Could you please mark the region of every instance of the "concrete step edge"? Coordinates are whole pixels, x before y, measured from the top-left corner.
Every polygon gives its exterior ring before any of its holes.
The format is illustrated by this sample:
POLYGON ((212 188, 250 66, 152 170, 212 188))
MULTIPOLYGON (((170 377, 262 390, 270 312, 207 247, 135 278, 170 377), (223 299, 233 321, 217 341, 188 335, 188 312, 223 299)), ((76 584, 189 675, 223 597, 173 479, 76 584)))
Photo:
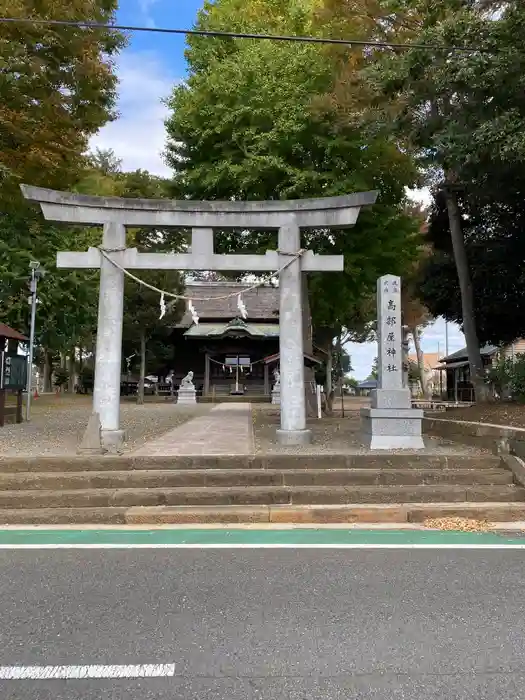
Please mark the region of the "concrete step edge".
POLYGON ((202 493, 210 491, 217 494, 226 493, 241 493, 245 491, 255 492, 278 491, 292 492, 311 490, 324 492, 335 491, 373 491, 381 492, 389 490, 425 490, 434 489, 462 491, 481 488, 519 491, 525 493, 525 487, 514 484, 487 484, 475 485, 431 483, 429 484, 401 485, 396 484, 376 485, 293 485, 229 486, 220 487, 214 486, 194 486, 149 488, 142 487, 68 489, 10 489, 1 491, 0 493, 14 497, 30 496, 47 496, 59 494, 63 496, 88 495, 97 495, 121 492, 131 493, 154 492, 193 492, 202 493))
POLYGON ((0 473, 40 472, 51 473, 59 473, 87 471, 119 471, 173 469, 186 470, 217 468, 228 469, 284 469, 311 468, 323 469, 340 468, 377 468, 381 469, 400 468, 475 468, 482 469, 499 467, 500 459, 492 455, 449 455, 443 456, 410 454, 384 455, 375 453, 360 455, 340 455, 336 454, 312 455, 269 455, 265 456, 251 455, 230 455, 158 456, 145 457, 139 456, 67 457, 63 456, 31 458, 19 457, 0 457, 0 473))
POLYGON ((82 508, 0 509, 0 525, 32 524, 37 525, 68 524, 99 525, 165 525, 220 524, 265 523, 298 524, 391 523, 422 523, 426 518, 445 517, 465 517, 493 522, 513 522, 525 520, 525 503, 494 502, 489 504, 482 502, 436 502, 425 504, 402 503, 384 504, 300 505, 250 506, 169 506, 118 508, 114 507, 82 508))
POLYGON ((468 486, 511 485, 514 481, 514 475, 510 470, 497 467, 490 469, 417 468, 411 469, 363 469, 359 468, 339 469, 291 469, 287 470, 267 469, 226 470, 222 469, 174 470, 89 471, 60 473, 56 472, 24 472, 0 474, 0 494, 12 491, 72 491, 100 489, 113 490, 126 489, 180 488, 187 489, 194 488, 317 487, 399 486, 448 485, 468 486))
POLYGON ((392 467, 387 469, 377 468, 346 467, 317 469, 313 468, 295 468, 287 469, 267 468, 226 469, 220 468, 172 469, 116 470, 92 470, 59 472, 51 471, 34 472, 34 471, 0 473, 0 480, 42 477, 48 478, 87 477, 124 477, 130 474, 148 476, 173 474, 178 475, 220 474, 229 475, 290 475, 313 474, 322 476, 328 473, 369 474, 389 472, 387 474, 442 473, 462 473, 473 474, 478 472, 483 473, 512 473, 508 470, 497 465, 489 468, 463 467, 459 468, 451 467, 416 467, 410 468, 392 467))
POLYGON ((142 524, 227 523, 249 522, 292 523, 323 523, 393 523, 422 522, 428 517, 460 516, 483 520, 488 519, 495 522, 511 522, 522 519, 525 515, 525 503, 480 503, 468 502, 452 503, 444 502, 417 505, 410 503, 375 504, 313 505, 277 505, 265 507, 228 506, 218 507, 209 506, 193 507, 189 506, 139 507, 129 509, 126 515, 126 523, 131 524, 142 524))
POLYGON ((70 508, 66 507, 62 508, 53 508, 18 508, 10 509, 0 508, 0 525, 27 524, 55 524, 59 525, 76 524, 112 524, 119 525, 126 524, 126 514, 128 507, 102 507, 94 508, 84 507, 70 508))
POLYGON ((421 503, 444 502, 493 502, 498 501, 525 502, 525 489, 511 484, 474 486, 439 484, 409 486, 267 486, 223 487, 101 489, 0 491, 0 510, 43 508, 90 508, 152 506, 217 506, 238 505, 242 506, 311 505, 344 505, 350 503, 359 503, 373 505, 401 502, 421 503))

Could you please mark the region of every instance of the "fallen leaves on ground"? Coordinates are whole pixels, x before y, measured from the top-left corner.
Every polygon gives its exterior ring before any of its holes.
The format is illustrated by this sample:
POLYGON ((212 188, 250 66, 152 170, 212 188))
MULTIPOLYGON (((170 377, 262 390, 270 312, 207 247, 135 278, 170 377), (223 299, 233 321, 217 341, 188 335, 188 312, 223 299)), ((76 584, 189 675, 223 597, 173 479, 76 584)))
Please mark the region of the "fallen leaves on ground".
POLYGON ((425 528, 452 531, 475 532, 485 532, 491 529, 490 523, 485 520, 480 520, 458 517, 445 517, 441 518, 434 518, 426 519, 423 523, 425 528))
POLYGON ((468 407, 449 409, 443 417, 448 419, 452 419, 501 425, 514 427, 525 428, 525 405, 516 403, 502 401, 488 404, 479 404, 468 407))

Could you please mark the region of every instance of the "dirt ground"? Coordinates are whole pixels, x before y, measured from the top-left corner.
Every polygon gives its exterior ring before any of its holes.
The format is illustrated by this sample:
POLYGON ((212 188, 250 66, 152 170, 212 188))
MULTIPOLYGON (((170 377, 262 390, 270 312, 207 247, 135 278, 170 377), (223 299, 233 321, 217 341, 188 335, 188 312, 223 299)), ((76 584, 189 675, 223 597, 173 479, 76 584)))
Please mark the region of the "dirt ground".
POLYGON ((497 403, 473 405, 473 406, 448 410, 441 417, 460 420, 485 423, 515 427, 525 428, 525 405, 513 403, 498 402, 497 403))
MULTIPOLYGON (((60 395, 41 397, 32 403, 31 421, 27 423, 7 425, 0 429, 0 456, 28 456, 66 454, 75 454, 87 424, 92 406, 92 397, 60 395)), ((178 406, 170 402, 149 402, 139 407, 132 399, 123 399, 121 406, 121 424, 127 435, 124 451, 130 451, 197 416, 209 413, 213 404, 202 404, 194 406, 178 406)))
MULTIPOLYGON (((286 447, 276 443, 276 431, 280 423, 279 407, 266 404, 252 404, 252 410, 255 450, 256 454, 302 454, 306 455, 325 454, 366 454, 370 451, 362 445, 359 407, 369 404, 367 400, 356 399, 345 401, 345 413, 344 418, 339 411, 331 417, 324 417, 320 420, 313 418, 308 419, 307 424, 312 433, 312 443, 306 446, 294 447, 286 447)), ((470 455, 485 454, 484 450, 458 444, 443 438, 425 436, 425 450, 417 453, 429 455, 470 455)), ((411 453, 411 450, 392 450, 392 452, 411 453)))

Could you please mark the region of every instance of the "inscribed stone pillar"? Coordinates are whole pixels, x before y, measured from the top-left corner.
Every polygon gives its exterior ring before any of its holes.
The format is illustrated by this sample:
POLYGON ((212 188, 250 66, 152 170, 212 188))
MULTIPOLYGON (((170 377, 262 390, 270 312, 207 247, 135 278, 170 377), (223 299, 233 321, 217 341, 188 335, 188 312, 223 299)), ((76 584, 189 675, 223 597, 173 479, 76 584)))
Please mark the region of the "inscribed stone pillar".
MULTIPOLYGON (((125 434, 120 428, 120 394, 124 285, 124 273, 102 255, 100 271, 100 284, 93 402, 93 411, 99 415, 101 430, 101 447, 111 452, 117 451, 123 443, 125 434)), ((124 225, 113 223, 104 225, 103 246, 106 250, 124 249, 126 244, 126 231, 124 225)))
POLYGON ((281 428, 277 432, 277 440, 284 445, 292 445, 309 444, 312 435, 306 428, 306 415, 304 381, 303 332, 301 258, 292 259, 300 251, 300 230, 294 216, 290 216, 289 222, 279 229, 279 268, 293 260, 280 274, 279 280, 280 300, 280 370, 281 428))
POLYGON ((410 408, 411 404, 409 388, 403 388, 403 350, 402 346, 403 334, 401 315, 401 281, 399 277, 387 275, 379 278, 377 285, 378 343, 378 388, 372 395, 372 407, 379 408, 410 408))
POLYGON ((408 388, 403 386, 403 333, 401 315, 401 279, 390 274, 379 278, 377 285, 378 366, 378 389, 372 392, 370 409, 361 409, 363 440, 371 449, 419 449, 424 448, 421 432, 421 426, 423 411, 412 409, 410 392, 408 388))

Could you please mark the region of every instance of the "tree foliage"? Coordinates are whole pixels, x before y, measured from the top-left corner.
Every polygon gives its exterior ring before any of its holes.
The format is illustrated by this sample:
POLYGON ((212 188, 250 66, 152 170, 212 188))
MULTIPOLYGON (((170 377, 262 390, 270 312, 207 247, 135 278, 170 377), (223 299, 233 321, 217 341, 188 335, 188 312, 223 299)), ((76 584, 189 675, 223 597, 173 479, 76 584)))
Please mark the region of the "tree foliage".
MULTIPOLYGON (((509 344, 520 337, 525 337, 525 212, 522 198, 506 203, 501 195, 497 199, 484 205, 473 206, 465 197, 459 199, 462 215, 462 224, 472 280, 478 332, 481 343, 509 344)), ((434 316, 440 315, 453 322, 462 323, 461 299, 457 275, 451 247, 448 220, 443 197, 437 196, 432 212, 428 236, 434 247, 434 253, 423 266, 419 287, 421 297, 434 316)))
MULTIPOLYGON (((49 26, 26 23, 3 23, 0 27, 0 155, 2 183, 1 200, 14 197, 19 200, 17 186, 23 182, 62 189, 74 184, 78 177, 79 163, 91 136, 114 115, 116 80, 113 70, 112 57, 125 41, 121 33, 109 30, 66 26, 49 26)), ((0 0, 1 16, 41 19, 74 20, 108 23, 113 20, 117 4, 114 0, 50 0, 44 3, 28 3, 23 0, 0 0)))
MULTIPOLYGON (((57 250, 83 249, 92 243, 95 231, 75 226, 60 226, 44 220, 37 208, 23 200, 18 186, 23 183, 65 190, 84 185, 87 192, 97 194, 97 188, 83 182, 86 163, 84 156, 89 137, 114 116, 116 84, 112 61, 115 54, 125 41, 121 33, 102 29, 2 23, 0 27, 0 319, 27 332, 29 325, 28 289, 29 261, 38 260, 48 273, 39 286, 37 340, 52 350, 63 350, 78 342, 93 327, 95 308, 93 294, 97 273, 56 270, 57 250)), ((56 0, 37 4, 15 0, 8 2, 0 0, 1 15, 10 17, 83 20, 106 23, 113 19, 117 3, 112 0, 91 0, 87 2, 56 0)))
MULTIPOLYGON (((332 195, 377 189, 381 192, 377 206, 362 211, 356 228, 329 236, 323 231, 306 232, 304 244, 318 253, 345 254, 345 273, 310 275, 310 301, 314 330, 327 346, 342 328, 361 324, 369 318, 362 305, 374 291, 377 277, 385 272, 401 272, 406 260, 413 256, 416 247, 414 222, 403 213, 404 187, 415 182, 415 171, 411 161, 390 138, 371 137, 355 127, 342 128, 318 101, 332 84, 338 60, 317 45, 242 40, 208 40, 192 36, 188 41, 189 80, 176 87, 170 102, 168 160, 176 173, 172 190, 177 196, 204 199, 284 199, 332 195)), ((318 13, 320 4, 310 0, 251 0, 248 4, 239 0, 221 0, 206 4, 198 20, 198 28, 309 34, 322 34, 318 13)), ((264 232, 223 232, 218 238, 218 250, 260 250, 277 246, 274 235, 264 232)))
MULTIPOLYGON (((459 281, 462 323, 466 338, 472 377, 480 399, 485 389, 476 320, 476 299, 461 224, 460 199, 469 201, 471 210, 482 202, 494 201, 494 182, 515 163, 523 161, 525 144, 523 82, 525 55, 523 43, 516 39, 525 35, 525 9, 522 2, 497 3, 474 0, 443 0, 438 3, 428 0, 387 0, 382 6, 390 12, 389 22, 381 22, 377 30, 377 38, 419 44, 477 47, 478 51, 412 49, 405 51, 387 50, 363 52, 364 66, 358 81, 351 81, 352 67, 343 61, 339 80, 330 98, 342 123, 363 123, 375 133, 383 131, 396 134, 401 143, 418 159, 426 184, 440 186, 445 201, 453 255, 459 281)), ((331 22, 337 26, 349 20, 347 15, 349 3, 344 0, 331 0, 331 22)))

